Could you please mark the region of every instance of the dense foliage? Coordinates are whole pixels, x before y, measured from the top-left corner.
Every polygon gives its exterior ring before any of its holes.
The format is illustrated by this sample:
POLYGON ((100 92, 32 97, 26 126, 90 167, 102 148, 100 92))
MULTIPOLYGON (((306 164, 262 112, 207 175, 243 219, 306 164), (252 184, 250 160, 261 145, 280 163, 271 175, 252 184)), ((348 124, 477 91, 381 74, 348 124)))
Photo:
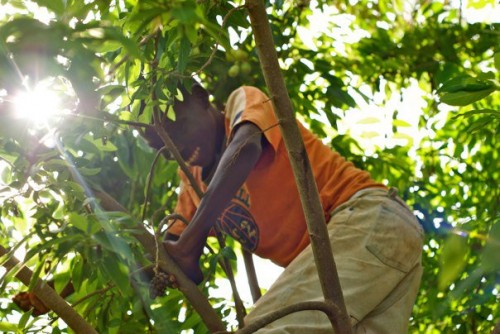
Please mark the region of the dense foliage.
MULTIPOLYGON (((177 163, 155 158, 155 153, 138 135, 142 123, 149 123, 157 107, 172 118, 170 107, 179 81, 195 76, 213 93, 214 103, 220 107, 230 92, 241 84, 265 87, 243 1, 40 0, 28 1, 1 1, 0 14, 0 245, 11 251, 0 258, 0 265, 15 254, 34 272, 34 279, 54 280, 57 291, 71 280, 76 290, 67 300, 100 333, 203 331, 207 329, 179 291, 169 289, 166 296, 150 300, 147 286, 138 273, 151 262, 131 231, 139 221, 153 231, 174 207, 178 188, 177 163), (106 191, 129 211, 111 212, 102 210, 93 192, 106 191), (47 108, 58 113, 41 117, 45 108, 31 95, 20 96, 22 91, 57 96, 60 102, 47 108), (27 116, 20 116, 19 105, 32 110, 27 116)), ((473 9, 494 11, 495 1, 476 0, 461 8, 448 1, 298 1, 269 1, 268 12, 287 85, 297 116, 335 149, 361 167, 370 170, 374 177, 400 189, 400 193, 414 208, 427 233, 424 251, 425 274, 411 321, 411 333, 489 333, 500 319, 500 164, 499 107, 500 24, 492 22, 475 22, 467 14, 473 9)), ((15 279, 18 268, 0 271, 0 331, 67 333, 67 328, 54 313, 34 318, 22 313, 10 299, 25 288, 15 279)), ((223 319, 232 318, 232 300, 209 297, 222 272, 215 264, 219 256, 234 259, 239 250, 214 246, 216 255, 207 252, 204 269, 210 278, 202 288, 223 319)))

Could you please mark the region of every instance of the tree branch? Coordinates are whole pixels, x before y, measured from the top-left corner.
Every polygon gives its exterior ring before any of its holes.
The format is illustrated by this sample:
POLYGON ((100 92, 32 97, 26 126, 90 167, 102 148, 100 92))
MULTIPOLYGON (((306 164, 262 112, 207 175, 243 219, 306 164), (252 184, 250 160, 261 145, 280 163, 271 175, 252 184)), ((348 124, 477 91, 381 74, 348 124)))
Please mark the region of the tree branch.
POLYGON ((275 112, 280 124, 280 127, 286 148, 289 154, 292 168, 297 184, 306 220, 314 256, 323 293, 326 303, 337 305, 337 309, 328 316, 336 333, 353 333, 345 305, 331 248, 322 207, 320 202, 319 195, 310 164, 299 129, 296 122, 293 109, 280 68, 264 3, 260 0, 247 0, 246 5, 248 9, 255 40, 266 84, 272 97, 275 112))
MULTIPOLYGON (((88 323, 53 289, 47 283, 40 279, 38 279, 34 286, 32 291, 46 306, 52 310, 71 328, 77 333, 97 333, 93 327, 88 323)), ((33 274, 33 273, 28 267, 22 267, 15 276, 25 285, 29 287, 33 274)), ((8 270, 9 270, 18 265, 20 261, 13 257, 12 257, 2 264, 8 270)), ((9 251, 0 245, 0 257, 8 253, 9 251)))

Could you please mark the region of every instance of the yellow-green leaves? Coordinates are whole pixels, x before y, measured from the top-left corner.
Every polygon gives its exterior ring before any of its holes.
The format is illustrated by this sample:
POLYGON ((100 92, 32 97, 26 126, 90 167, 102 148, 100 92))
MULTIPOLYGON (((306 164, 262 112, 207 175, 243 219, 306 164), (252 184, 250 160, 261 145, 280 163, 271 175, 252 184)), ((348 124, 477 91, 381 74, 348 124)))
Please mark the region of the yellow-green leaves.
POLYGON ((500 219, 497 219, 493 225, 489 233, 487 241, 482 253, 481 262, 481 266, 485 271, 490 272, 498 272, 500 269, 500 219))
POLYGON ((467 239, 464 237, 454 233, 449 235, 442 247, 443 247, 440 258, 440 266, 438 280, 438 286, 439 290, 444 290, 458 278, 462 272, 467 262, 467 256, 469 249, 467 243, 467 239))

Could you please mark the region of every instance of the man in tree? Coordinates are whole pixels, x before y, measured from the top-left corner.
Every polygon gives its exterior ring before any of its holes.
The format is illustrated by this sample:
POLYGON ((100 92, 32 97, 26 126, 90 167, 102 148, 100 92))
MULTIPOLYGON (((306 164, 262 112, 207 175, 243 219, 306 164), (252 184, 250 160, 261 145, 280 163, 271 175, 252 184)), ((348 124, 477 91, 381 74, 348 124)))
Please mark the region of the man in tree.
MULTIPOLYGON (((298 191, 270 99, 260 90, 250 87, 242 87, 230 94, 223 114, 210 105, 208 93, 196 83, 189 91, 183 88, 183 99, 174 102, 175 121, 166 120, 164 126, 205 193, 200 201, 185 175, 181 173, 182 185, 176 211, 191 220, 186 227, 179 221, 170 226, 165 248, 184 272, 196 283, 200 283, 203 277, 199 262, 206 240, 215 224, 223 231, 239 241, 244 248, 285 268, 283 273, 269 290, 255 305, 245 321, 250 322, 257 317, 298 302, 323 300, 298 191)), ((374 181, 367 172, 358 169, 324 144, 299 122, 299 127, 304 141, 320 196, 346 305, 356 333, 405 333, 420 281, 422 270, 421 264, 422 230, 412 213, 392 189, 374 181)), ((309 333, 331 333, 332 327, 326 315, 318 311, 302 311, 282 318, 263 328, 264 332, 309 333)), ((149 143, 157 149, 164 145, 155 134, 146 133, 149 143)))

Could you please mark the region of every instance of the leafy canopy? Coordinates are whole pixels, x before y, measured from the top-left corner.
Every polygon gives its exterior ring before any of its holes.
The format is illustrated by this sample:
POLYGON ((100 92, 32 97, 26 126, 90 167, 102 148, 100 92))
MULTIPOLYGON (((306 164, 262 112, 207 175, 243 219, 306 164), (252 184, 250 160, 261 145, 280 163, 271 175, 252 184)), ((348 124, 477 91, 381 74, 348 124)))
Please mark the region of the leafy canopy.
MULTIPOLYGON (((13 251, 0 258, 2 264, 14 253, 34 272, 33 279, 53 280, 58 291, 71 280, 76 290, 67 300, 100 332, 178 332, 188 328, 199 334, 207 330, 199 315, 187 304, 179 291, 169 290, 165 296, 153 301, 147 297, 148 286, 137 274, 151 262, 133 235, 134 224, 140 223, 154 230, 175 205, 178 187, 177 164, 160 159, 153 165, 155 154, 138 134, 157 109, 172 118, 171 107, 178 82, 196 76, 209 90, 219 108, 231 91, 242 84, 265 88, 246 11, 239 1, 110 1, 57 0, 11 1, 1 1, 0 32, 0 198, 1 208, 0 245, 13 251), (128 213, 103 211, 95 197, 96 189, 107 192, 127 209, 128 213), (36 117, 48 95, 53 96, 50 116, 36 117), (19 94, 41 90, 43 99, 19 94), (31 114, 21 118, 18 100, 31 114)), ((302 1, 268 1, 268 13, 288 90, 298 117, 341 154, 372 173, 374 177, 400 189, 401 195, 413 206, 427 233, 424 255, 425 272, 411 322, 411 333, 489 332, 499 317, 500 186, 499 98, 499 23, 485 22, 471 23, 466 14, 473 8, 492 11, 495 1, 475 0, 460 8, 447 1, 302 1)), ((67 332, 66 326, 54 314, 33 318, 22 314, 9 299, 23 288, 15 278, 16 270, 1 271, 0 326, 1 331, 34 332, 38 331, 67 332)), ((220 257, 237 258, 232 248, 224 248, 202 259, 209 279, 202 289, 209 297, 223 271, 215 264, 220 257)), ((230 299, 211 298, 212 304, 230 327, 236 325, 230 299)))

